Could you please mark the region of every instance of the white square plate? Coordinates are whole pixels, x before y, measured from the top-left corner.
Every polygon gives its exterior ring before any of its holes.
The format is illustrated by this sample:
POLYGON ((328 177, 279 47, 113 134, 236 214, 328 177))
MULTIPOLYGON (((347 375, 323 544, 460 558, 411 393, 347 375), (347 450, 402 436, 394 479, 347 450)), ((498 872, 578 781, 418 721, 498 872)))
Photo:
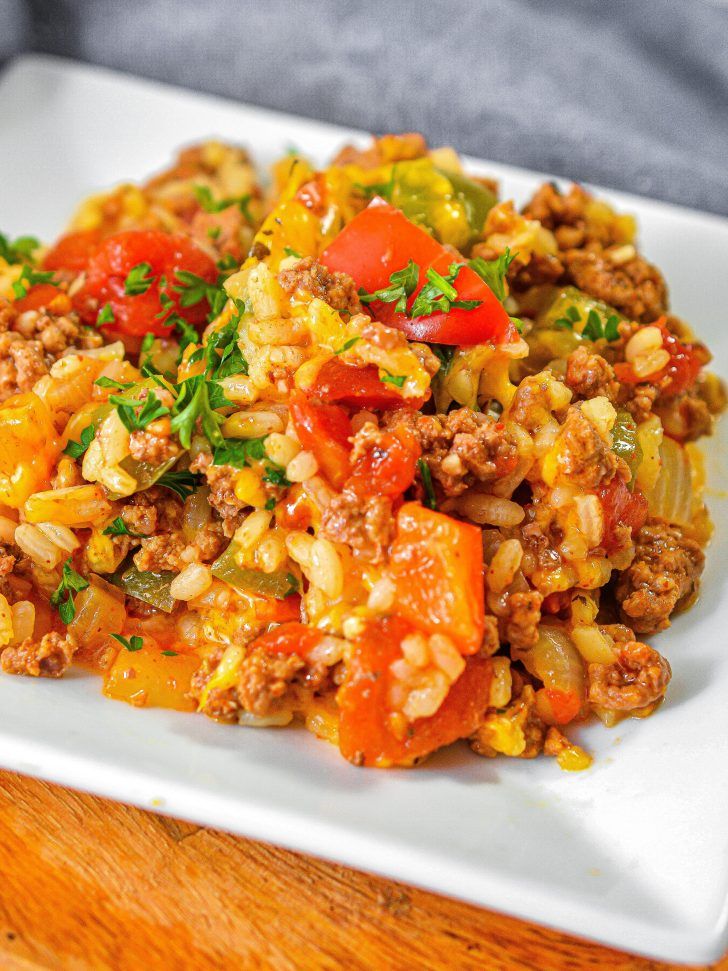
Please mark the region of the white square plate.
MULTIPOLYGON (((349 766, 333 749, 301 730, 244 730, 165 710, 136 710, 103 698, 98 679, 77 672, 60 683, 0 676, 0 766, 347 863, 623 948, 677 961, 712 961, 728 946, 728 546, 728 514, 717 489, 724 453, 715 438, 707 446, 712 487, 710 503, 717 525, 699 604, 655 640, 673 664, 674 678, 666 704, 653 720, 624 723, 611 732, 593 725, 581 738, 596 756, 592 769, 576 776, 560 772, 553 760, 484 760, 457 746, 414 771, 366 771, 349 766)), ((91 191, 124 179, 138 179, 165 164, 178 146, 212 134, 243 143, 265 164, 293 143, 321 162, 345 141, 361 134, 48 58, 30 57, 14 62, 0 82, 0 227, 11 234, 30 233, 49 239, 60 231, 77 201, 91 191)), ((719 371, 728 362, 728 221, 632 196, 609 193, 614 202, 638 215, 644 250, 667 273, 675 310, 691 320, 714 351, 719 371)), ((495 164, 473 162, 473 167, 501 178, 504 194, 522 202, 543 176, 495 164)))

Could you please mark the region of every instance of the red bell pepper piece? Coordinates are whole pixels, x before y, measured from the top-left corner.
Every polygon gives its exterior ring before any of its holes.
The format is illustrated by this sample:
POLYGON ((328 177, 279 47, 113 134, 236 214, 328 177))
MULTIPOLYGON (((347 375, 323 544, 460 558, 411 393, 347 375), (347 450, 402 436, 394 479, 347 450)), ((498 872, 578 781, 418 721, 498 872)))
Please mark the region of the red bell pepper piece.
POLYGON ((69 233, 61 237, 45 256, 43 263, 44 269, 57 270, 66 270, 79 273, 86 269, 87 264, 101 242, 101 234, 99 230, 82 230, 69 233))
POLYGON ((397 519, 397 534, 391 548, 390 567, 395 584, 397 610, 406 620, 430 634, 441 633, 451 637, 463 655, 475 654, 481 646, 484 632, 484 578, 482 532, 479 527, 462 522, 409 501, 400 508, 397 519))
POLYGON ((296 654, 307 660, 309 652, 323 639, 324 635, 322 631, 296 621, 289 621, 278 626, 253 640, 250 645, 250 649, 256 648, 262 648, 270 653, 287 654, 296 654))
POLYGON ((29 288, 25 296, 15 301, 14 306, 19 313, 23 313, 30 310, 38 310, 47 306, 57 297, 63 292, 51 283, 40 283, 29 288))
POLYGON ((298 392, 292 395, 290 402, 290 413, 297 436, 302 446, 313 453, 323 473, 335 488, 341 489, 350 473, 349 454, 352 448, 350 440, 353 434, 350 421, 344 409, 335 405, 325 404, 318 404, 308 400, 302 393, 298 392))
MULTIPOLYGON (((419 267, 418 286, 407 302, 410 310, 417 294, 427 279, 427 270, 431 268, 446 276, 457 257, 409 219, 399 210, 377 197, 342 230, 320 257, 321 262, 331 270, 348 273, 359 287, 370 293, 388 287, 392 273, 404 269, 412 259, 419 267)), ((394 303, 375 302, 369 307, 376 319, 402 330, 409 339, 459 345, 469 345, 488 342, 498 345, 517 340, 517 332, 503 306, 484 281, 470 267, 464 266, 457 275, 454 285, 458 300, 479 300, 479 306, 469 310, 458 308, 412 319, 404 313, 396 312, 394 303)))
POLYGON ((621 478, 614 476, 610 482, 599 489, 598 494, 602 505, 604 522, 604 533, 603 544, 608 554, 614 552, 619 546, 617 531, 617 526, 628 526, 633 533, 640 529, 647 519, 648 511, 647 501, 641 491, 636 487, 632 493, 621 478))
POLYGON ((387 410, 403 407, 421 408, 425 398, 405 398, 380 380, 378 368, 374 365, 357 366, 345 364, 336 356, 325 363, 320 369, 312 385, 306 392, 312 396, 328 403, 337 403, 356 408, 368 408, 378 410, 387 410))
POLYGON ((401 738, 392 731, 388 697, 393 676, 390 671, 390 663, 402 657, 401 641, 415 629, 400 617, 395 615, 369 624, 354 645, 347 669, 347 678, 337 694, 337 702, 340 708, 339 731, 340 750, 346 759, 359 765, 384 767, 407 764, 459 739, 466 737, 476 730, 488 705, 492 670, 491 659, 475 656, 467 659, 465 668, 434 715, 414 720, 401 738))
POLYGON ((375 446, 366 450, 354 464, 351 475, 347 482, 347 488, 359 496, 364 497, 375 495, 394 498, 402 495, 413 482, 421 449, 414 437, 403 428, 399 428, 392 432, 382 432, 378 435, 375 446))

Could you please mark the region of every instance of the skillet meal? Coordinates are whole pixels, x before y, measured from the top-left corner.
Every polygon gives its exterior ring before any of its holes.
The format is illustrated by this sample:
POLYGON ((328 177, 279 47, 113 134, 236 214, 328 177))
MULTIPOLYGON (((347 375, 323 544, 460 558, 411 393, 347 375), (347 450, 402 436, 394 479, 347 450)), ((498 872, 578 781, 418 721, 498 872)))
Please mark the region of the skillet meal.
POLYGON ((586 769, 591 758, 568 736, 592 715, 610 727, 626 716, 647 717, 660 706, 671 678, 670 664, 648 641, 695 599, 710 533, 697 440, 708 434, 726 399, 720 382, 705 369, 711 355, 669 308, 665 280, 636 248, 634 220, 576 185, 565 193, 547 182, 520 211, 498 197, 495 182, 467 175, 452 149, 429 150, 421 135, 379 137, 366 150, 347 147, 321 172, 293 150, 276 164, 265 187, 244 150, 212 141, 183 150, 172 167, 140 186, 125 185, 86 201, 55 246, 0 236, 0 664, 6 675, 61 677, 72 665, 100 672, 105 695, 138 706, 162 706, 248 726, 304 725, 358 766, 409 766, 460 738, 482 757, 554 755, 564 770, 586 769))

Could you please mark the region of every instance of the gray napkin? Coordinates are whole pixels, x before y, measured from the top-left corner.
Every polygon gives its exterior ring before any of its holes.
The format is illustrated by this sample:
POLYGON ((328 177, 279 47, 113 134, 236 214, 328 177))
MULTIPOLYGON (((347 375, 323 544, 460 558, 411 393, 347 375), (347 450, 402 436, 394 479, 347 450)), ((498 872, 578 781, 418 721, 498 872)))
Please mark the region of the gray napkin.
POLYGON ((0 57, 24 48, 61 54, 291 112, 378 131, 421 130, 434 143, 450 143, 465 152, 728 214, 728 0, 389 0, 28 0, 0 0, 4 23, 0 35, 0 57))

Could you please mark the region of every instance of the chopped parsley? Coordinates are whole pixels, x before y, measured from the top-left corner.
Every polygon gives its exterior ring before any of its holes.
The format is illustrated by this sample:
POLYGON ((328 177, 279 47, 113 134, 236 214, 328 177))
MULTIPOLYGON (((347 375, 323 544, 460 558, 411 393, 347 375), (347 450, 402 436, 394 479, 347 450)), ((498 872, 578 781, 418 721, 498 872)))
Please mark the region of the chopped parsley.
POLYGON ((230 253, 226 253, 216 262, 216 266, 219 271, 223 273, 237 268, 239 264, 235 257, 230 253))
MULTIPOLYGON (((163 405, 157 396, 153 391, 149 391, 144 399, 127 399, 114 395, 109 397, 109 402, 115 405, 120 419, 129 432, 143 430, 152 422, 170 413, 170 409, 163 405)), ((189 449, 189 442, 185 447, 189 449)))
POLYGON ((289 590, 283 595, 286 597, 294 593, 297 593, 300 589, 300 583, 297 577, 290 572, 286 574, 286 579, 289 584, 289 590))
POLYGON ((565 312, 563 317, 559 318, 554 321, 554 327, 557 329, 566 329, 573 330, 574 324, 579 322, 581 318, 579 310, 572 304, 565 312))
POLYGON ((183 501, 193 494, 200 483, 201 478, 188 470, 181 470, 174 472, 168 472, 163 475, 157 480, 156 484, 172 491, 183 501))
POLYGON ((138 635, 132 635, 129 639, 119 634, 111 634, 110 636, 120 643, 128 652, 136 652, 142 649, 143 645, 143 638, 138 635))
POLYGON ((263 481, 282 488, 286 488, 292 484, 285 476, 285 469, 276 465, 270 464, 267 468, 265 473, 263 476, 263 481))
POLYGON ((208 381, 204 375, 196 375, 181 382, 178 386, 178 395, 172 411, 171 430, 179 435, 180 442, 185 449, 189 449, 198 419, 203 432, 213 446, 219 446, 224 440, 219 428, 224 418, 215 412, 216 408, 232 405, 225 397, 222 387, 214 381, 208 381))
POLYGON ((436 344, 429 344, 431 351, 437 356, 441 363, 438 375, 445 376, 449 371, 451 367, 454 354, 456 349, 454 345, 436 344))
POLYGON ((518 254, 516 253, 511 254, 510 248, 506 247, 504 253, 499 255, 495 260, 487 261, 479 257, 470 260, 468 264, 481 278, 487 284, 499 301, 503 302, 506 296, 505 285, 506 274, 511 264, 518 254))
POLYGON ((63 564, 61 581, 51 596, 50 601, 51 605, 57 608, 62 622, 67 625, 72 621, 76 613, 73 594, 89 587, 89 582, 74 570, 71 564, 70 556, 63 564))
POLYGON ((107 302, 101 309, 98 314, 96 322, 98 326, 114 322, 115 318, 111 304, 107 302))
POLYGON ((216 380, 229 376, 248 373, 248 365, 238 345, 238 329, 241 317, 245 312, 245 304, 241 301, 235 301, 236 312, 225 326, 214 332, 209 337, 204 350, 199 359, 205 355, 207 359, 206 374, 216 380))
POLYGON ((454 284, 460 271, 465 264, 453 262, 450 266, 448 274, 444 276, 432 268, 427 269, 427 277, 428 281, 419 292, 409 312, 410 317, 428 316, 435 313, 446 313, 453 309, 472 310, 481 305, 482 301, 476 300, 459 300, 454 284))
POLYGON ((103 531, 103 535, 112 536, 121 536, 140 537, 144 535, 129 529, 120 515, 114 519, 103 531))
POLYGON ((406 380, 406 375, 394 375, 385 371, 384 374, 380 375, 380 380, 384 383, 391 384, 399 388, 402 388, 406 380))
POLYGON ((129 272, 124 282, 124 294, 134 296, 141 295, 147 292, 156 279, 151 274, 152 267, 148 262, 144 261, 134 266, 129 272))
POLYGON ((122 391, 130 389, 134 386, 134 382, 119 382, 107 376, 101 376, 93 383, 102 388, 122 391))
POLYGON ((214 448, 213 455, 213 465, 230 465, 239 469, 249 466, 252 462, 265 460, 266 456, 264 445, 265 437, 242 439, 230 438, 224 439, 222 443, 214 448))
POLYGON ((192 344, 197 344, 199 337, 198 332, 194 326, 189 323, 186 319, 177 314, 172 314, 165 322, 165 324, 174 327, 178 337, 180 348, 180 358, 186 347, 192 344))
POLYGON ((420 458, 417 463, 425 492, 425 505, 432 510, 437 510, 437 504, 436 497, 432 480, 431 471, 428 464, 424 459, 420 458))
POLYGON ((361 337, 357 335, 345 341, 343 345, 336 351, 333 353, 336 355, 341 355, 355 345, 359 341, 361 340, 361 337))
POLYGON ((219 199, 215 199, 209 187, 204 185, 199 184, 192 187, 195 195, 202 208, 209 213, 218 213, 232 206, 238 206, 241 212, 248 223, 252 225, 255 221, 250 211, 249 206, 251 199, 251 194, 244 194, 238 197, 231 197, 219 199))
POLYGON ((613 341, 619 339, 619 318, 615 315, 610 315, 604 325, 600 316, 594 309, 591 309, 588 314, 586 323, 582 330, 581 337, 594 341, 604 338, 608 341, 613 341))
POLYGON ((291 247, 289 246, 284 246, 284 252, 287 257, 293 257, 298 259, 302 259, 302 255, 291 247))
POLYGON ((171 657, 178 656, 178 652, 171 650, 165 650, 161 651, 162 655, 171 657))
POLYGON ((395 303, 395 312, 406 313, 408 299, 415 291, 418 283, 420 270, 415 261, 410 259, 406 267, 391 274, 389 286, 367 294, 362 288, 359 292, 361 302, 367 304, 377 301, 388 303, 395 303))
POLYGON ((81 431, 78 442, 70 439, 63 450, 63 453, 74 459, 80 458, 86 451, 90 445, 95 435, 95 430, 94 425, 90 424, 81 431))
POLYGON ((40 246, 40 242, 37 238, 30 236, 22 236, 12 241, 4 234, 0 233, 0 258, 4 259, 8 264, 16 264, 28 261, 32 261, 32 252, 40 246))
POLYGON ((271 511, 275 508, 276 504, 276 499, 272 497, 267 499, 265 503, 264 507, 267 511, 271 511))
POLYGON ((56 285, 57 281, 55 280, 53 271, 35 271, 29 264, 24 264, 22 268, 20 277, 12 285, 13 292, 16 299, 21 299, 26 296, 30 287, 40 284, 49 284, 56 285))

